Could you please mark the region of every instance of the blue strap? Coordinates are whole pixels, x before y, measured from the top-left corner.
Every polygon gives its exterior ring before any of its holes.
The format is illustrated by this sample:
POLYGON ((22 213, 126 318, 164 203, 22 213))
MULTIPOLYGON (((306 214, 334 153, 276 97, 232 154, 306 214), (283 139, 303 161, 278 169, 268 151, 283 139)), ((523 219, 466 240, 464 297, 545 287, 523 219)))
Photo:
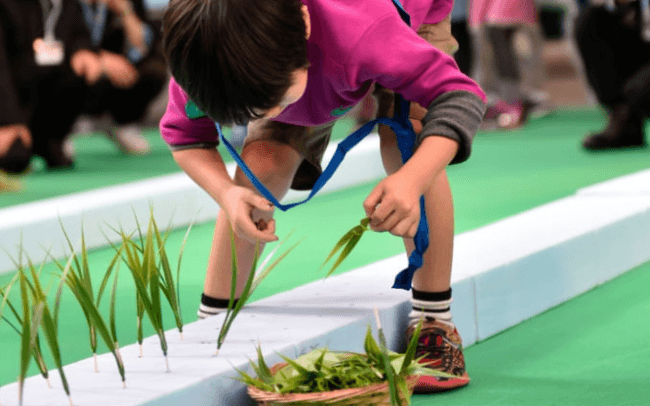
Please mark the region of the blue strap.
POLYGON ((406 11, 399 0, 392 0, 396 8, 402 19, 407 25, 411 26, 411 23, 410 16, 406 11))
POLYGON ((91 41, 94 47, 100 45, 104 34, 108 12, 106 3, 101 2, 101 3, 97 5, 97 10, 95 11, 92 5, 84 2, 80 2, 83 10, 85 22, 91 34, 91 41))
MULTIPOLYGON (((398 146, 404 163, 412 156, 415 145, 416 136, 409 119, 409 112, 410 104, 400 95, 395 93, 395 113, 393 119, 385 118, 380 118, 370 121, 339 143, 334 155, 325 169, 315 183, 308 197, 301 201, 285 205, 280 203, 257 178, 248 167, 230 143, 225 139, 220 125, 216 123, 219 139, 239 166, 259 192, 276 206, 283 211, 307 202, 322 188, 335 172, 348 151, 356 145, 371 132, 375 125, 384 124, 390 127, 397 135, 398 146)), ((428 247, 428 228, 425 211, 423 195, 420 199, 420 220, 414 240, 415 248, 408 260, 408 267, 400 272, 396 277, 393 288, 410 290, 414 273, 422 266, 424 253, 428 247)), ((410 26, 410 17, 401 4, 399 0, 392 0, 404 21, 410 26)))

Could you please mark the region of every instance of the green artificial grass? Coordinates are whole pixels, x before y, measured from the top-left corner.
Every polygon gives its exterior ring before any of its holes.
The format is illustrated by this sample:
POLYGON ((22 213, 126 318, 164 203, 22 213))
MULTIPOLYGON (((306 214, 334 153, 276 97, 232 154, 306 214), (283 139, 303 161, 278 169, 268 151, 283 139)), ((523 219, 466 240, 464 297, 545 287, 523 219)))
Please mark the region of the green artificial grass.
POLYGON ((471 347, 466 350, 465 355, 471 381, 468 387, 444 394, 413 396, 413 406, 437 405, 480 406, 580 406, 647 405, 650 397, 650 297, 647 292, 650 281, 650 262, 609 282, 471 347))
MULTIPOLYGON (((525 128, 510 132, 481 132, 476 137, 471 158, 465 163, 449 167, 448 172, 454 196, 456 219, 456 233, 462 233, 574 193, 579 188, 650 167, 650 149, 602 153, 589 153, 581 149, 580 142, 584 134, 602 128, 604 122, 602 114, 595 110, 567 110, 529 123, 525 128)), ((363 185, 355 188, 317 197, 309 203, 276 215, 278 226, 277 235, 282 238, 295 228, 294 239, 306 239, 268 277, 255 292, 251 302, 322 278, 327 271, 318 269, 338 239, 365 215, 362 204, 374 185, 363 185)), ((178 171, 165 145, 156 147, 160 155, 159 169, 143 163, 148 157, 106 158, 116 153, 108 143, 103 150, 90 150, 90 158, 79 148, 78 170, 67 173, 48 173, 36 171, 27 177, 21 203, 34 200, 39 193, 46 197, 85 189, 72 184, 78 174, 86 186, 107 186, 107 179, 115 184, 137 179, 163 168, 171 173, 178 171)), ((183 257, 180 292, 184 322, 196 321, 196 311, 203 285, 214 224, 200 224, 192 228, 183 257)), ((61 318, 60 337, 63 361, 69 363, 92 355, 85 345, 78 345, 80 331, 86 329, 83 315, 69 293, 64 293, 61 318)), ((400 240, 387 234, 368 233, 335 273, 341 273, 400 253, 404 249, 400 240)), ((119 281, 116 308, 120 341, 121 346, 136 342, 135 291, 132 281, 123 276, 119 281)), ((18 355, 19 343, 14 333, 0 323, 0 347, 5 355, 0 372, 0 385, 15 381, 18 374, 18 355)), ((100 280, 114 253, 111 249, 99 249, 88 253, 94 278, 100 280)), ((173 264, 185 232, 184 227, 170 234, 167 249, 173 264)), ((172 312, 166 312, 164 322, 166 329, 175 325, 172 312)), ((16 198, 11 194, 3 194, 0 198, 0 207, 8 199, 16 198)), ((48 275, 56 268, 47 264, 42 275, 48 275)), ((12 276, 1 275, 0 285, 7 283, 12 276)), ((145 335, 153 335, 154 331, 145 324, 145 335)), ((44 282, 45 286, 56 286, 56 279, 44 282)), ((91 141, 99 143, 108 141, 98 139, 91 141)), ((35 368, 30 374, 38 374, 35 368)))

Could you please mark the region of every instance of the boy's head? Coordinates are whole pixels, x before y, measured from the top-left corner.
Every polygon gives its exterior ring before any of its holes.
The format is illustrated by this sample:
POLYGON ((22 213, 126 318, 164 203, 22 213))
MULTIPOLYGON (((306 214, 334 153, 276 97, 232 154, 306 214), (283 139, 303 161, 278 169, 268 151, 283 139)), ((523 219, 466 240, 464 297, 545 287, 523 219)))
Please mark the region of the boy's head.
POLYGON ((306 80, 305 70, 309 64, 307 56, 307 39, 309 35, 309 18, 306 8, 300 0, 171 0, 165 13, 163 25, 165 53, 172 75, 196 105, 212 119, 223 124, 243 124, 250 119, 276 115, 272 113, 288 102, 294 102, 300 86, 295 79, 306 80))

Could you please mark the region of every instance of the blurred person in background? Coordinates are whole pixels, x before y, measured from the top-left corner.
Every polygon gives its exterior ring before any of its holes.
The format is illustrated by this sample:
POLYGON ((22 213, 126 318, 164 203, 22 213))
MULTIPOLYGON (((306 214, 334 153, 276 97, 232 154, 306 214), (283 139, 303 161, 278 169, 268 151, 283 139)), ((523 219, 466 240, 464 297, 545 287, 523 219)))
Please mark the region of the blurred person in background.
POLYGON ((541 45, 541 36, 539 32, 537 9, 534 0, 469 0, 469 25, 475 36, 476 47, 474 52, 478 65, 476 76, 481 86, 488 95, 488 109, 485 119, 486 126, 497 126, 503 129, 513 129, 522 126, 533 109, 541 109, 543 105, 548 103, 549 95, 539 90, 542 82, 541 45), (521 64, 526 65, 526 72, 522 72, 521 64))
POLYGON ((85 85, 96 83, 101 75, 101 63, 92 49, 89 33, 81 21, 82 17, 81 9, 75 0, 0 0, 0 101, 0 171, 14 174, 24 172, 29 166, 32 156, 41 156, 49 169, 71 168, 74 162, 64 153, 63 142, 82 108, 85 85), (44 22, 49 19, 48 30, 44 22))
POLYGON ((461 71, 471 77, 474 68, 473 47, 473 41, 468 24, 468 0, 455 0, 451 16, 451 34, 455 38, 459 45, 454 57, 461 71))
POLYGON ((140 124, 154 98, 158 95, 167 81, 166 64, 162 53, 159 32, 148 19, 143 0, 79 0, 83 11, 83 18, 91 35, 93 45, 100 49, 99 56, 102 64, 103 76, 101 80, 89 89, 84 110, 87 115, 96 116, 108 112, 117 125, 108 129, 108 138, 115 143, 122 152, 130 154, 146 154, 150 148, 148 141, 142 136, 140 124))
POLYGON ((576 23, 575 35, 581 55, 587 68, 587 78, 599 101, 608 112, 608 124, 601 132, 589 135, 583 139, 583 147, 588 150, 603 150, 645 146, 644 120, 650 113, 650 10, 648 10, 648 0, 617 0, 607 2, 603 5, 593 5, 582 11, 576 23))

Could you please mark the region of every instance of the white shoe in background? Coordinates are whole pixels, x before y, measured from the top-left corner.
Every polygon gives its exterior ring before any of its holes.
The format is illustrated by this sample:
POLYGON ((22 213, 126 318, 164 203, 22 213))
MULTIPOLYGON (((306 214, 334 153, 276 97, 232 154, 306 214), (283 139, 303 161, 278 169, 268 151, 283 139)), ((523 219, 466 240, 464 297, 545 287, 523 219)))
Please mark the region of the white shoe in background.
POLYGON ((107 134, 108 139, 115 143, 120 150, 124 153, 134 155, 144 155, 150 152, 150 143, 145 139, 139 126, 135 125, 127 125, 120 127, 110 129, 107 134))

